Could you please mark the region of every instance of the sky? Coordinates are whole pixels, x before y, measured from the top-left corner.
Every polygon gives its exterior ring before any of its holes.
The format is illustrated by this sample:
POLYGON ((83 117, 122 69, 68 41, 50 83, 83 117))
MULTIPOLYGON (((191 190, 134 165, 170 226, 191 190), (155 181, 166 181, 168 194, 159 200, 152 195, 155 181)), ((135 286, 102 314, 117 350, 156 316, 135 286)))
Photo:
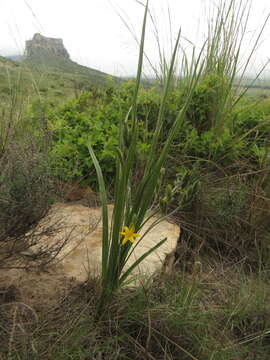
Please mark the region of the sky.
MULTIPOLYGON (((72 60, 95 69, 114 75, 126 76, 135 75, 138 55, 138 46, 136 41, 140 36, 144 9, 141 3, 145 3, 145 0, 17 0, 0 0, 0 55, 6 55, 22 53, 24 49, 25 40, 31 39, 36 32, 49 37, 62 38, 72 60)), ((219 0, 150 0, 150 7, 160 42, 164 48, 166 54, 170 52, 178 30, 181 26, 182 45, 187 51, 191 51, 191 42, 199 48, 205 39, 207 17, 209 18, 210 9, 215 9, 219 0)), ((243 44, 243 58, 247 57, 252 44, 270 10, 270 0, 253 0, 247 29, 243 44)), ((249 71, 257 72, 270 56, 270 20, 266 26, 251 66, 249 71)), ((149 17, 145 50, 147 54, 153 63, 157 64, 159 59, 154 27, 149 17)), ((266 73, 270 73, 270 64, 266 69, 266 73)))

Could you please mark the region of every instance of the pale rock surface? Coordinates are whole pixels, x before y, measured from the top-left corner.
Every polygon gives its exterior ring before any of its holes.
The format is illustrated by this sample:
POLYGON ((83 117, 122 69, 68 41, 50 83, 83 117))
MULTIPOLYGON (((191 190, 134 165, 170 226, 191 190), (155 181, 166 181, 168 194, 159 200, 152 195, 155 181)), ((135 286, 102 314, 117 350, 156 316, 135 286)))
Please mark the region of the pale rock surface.
POLYGON ((26 57, 31 57, 31 56, 44 54, 44 50, 49 55, 58 56, 63 57, 69 59, 69 55, 66 49, 63 44, 63 40, 59 38, 49 38, 42 35, 38 33, 37 33, 33 36, 33 40, 27 40, 26 43, 26 50, 25 48, 26 57))
MULTIPOLYGON (((58 265, 61 266, 64 274, 69 277, 73 277, 79 281, 83 281, 89 277, 95 277, 100 275, 101 268, 102 236, 101 208, 90 208, 80 204, 74 203, 58 203, 53 206, 49 215, 49 218, 59 222, 61 224, 60 229, 54 236, 46 240, 53 244, 68 236, 67 243, 57 258, 58 265)), ((136 275, 136 282, 140 279, 144 279, 161 269, 164 264, 165 259, 171 256, 175 251, 179 234, 179 227, 167 221, 163 221, 152 229, 138 245, 128 262, 128 266, 148 250, 154 246, 161 240, 167 237, 167 241, 160 247, 146 258, 134 271, 132 275, 136 275)), ((110 204, 109 209, 110 219, 114 208, 110 204)), ((143 228, 140 234, 143 234, 146 228, 143 228)))

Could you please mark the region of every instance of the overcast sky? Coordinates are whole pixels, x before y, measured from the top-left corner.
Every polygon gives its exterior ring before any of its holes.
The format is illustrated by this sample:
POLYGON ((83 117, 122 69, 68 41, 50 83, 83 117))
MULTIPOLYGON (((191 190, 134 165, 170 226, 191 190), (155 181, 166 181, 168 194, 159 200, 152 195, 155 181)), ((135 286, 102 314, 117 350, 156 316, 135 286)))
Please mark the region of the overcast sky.
MULTIPOLYGON (((135 0, 0 0, 0 55, 23 53, 25 40, 32 38, 34 33, 38 32, 49 37, 62 38, 65 46, 74 61, 114 75, 130 75, 135 73, 138 49, 133 36, 126 26, 127 23, 132 30, 133 34, 139 36, 143 17, 143 7, 135 0)), ((167 50, 170 48, 171 40, 176 37, 177 29, 181 27, 182 35, 198 45, 202 41, 208 9, 219 0, 150 0, 151 11, 157 25, 159 36, 167 50), (170 10, 170 22, 168 14, 168 6, 170 10)), ((245 46, 247 49, 252 39, 259 30, 270 10, 270 0, 253 0, 245 46)), ((270 56, 270 24, 268 24, 263 34, 261 43, 254 60, 253 70, 257 71, 260 67, 270 56)), ((154 38, 154 31, 149 21, 147 36, 146 51, 153 61, 157 61, 157 49, 154 38)), ((188 47, 188 42, 183 40, 183 46, 188 47)))

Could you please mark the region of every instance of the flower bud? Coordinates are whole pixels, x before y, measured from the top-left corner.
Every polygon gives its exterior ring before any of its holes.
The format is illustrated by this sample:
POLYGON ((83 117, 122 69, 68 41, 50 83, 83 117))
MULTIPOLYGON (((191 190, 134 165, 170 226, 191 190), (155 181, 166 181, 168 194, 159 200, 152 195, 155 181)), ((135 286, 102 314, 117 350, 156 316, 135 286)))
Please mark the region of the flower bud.
POLYGON ((162 179, 163 178, 165 174, 165 169, 163 166, 160 171, 160 175, 162 179))
POLYGON ((168 203, 170 203, 172 199, 173 195, 173 190, 171 184, 168 184, 166 188, 166 196, 168 200, 168 203))
POLYGON ((165 214, 167 210, 168 204, 168 200, 165 196, 164 198, 160 199, 159 203, 161 212, 163 214, 165 214))

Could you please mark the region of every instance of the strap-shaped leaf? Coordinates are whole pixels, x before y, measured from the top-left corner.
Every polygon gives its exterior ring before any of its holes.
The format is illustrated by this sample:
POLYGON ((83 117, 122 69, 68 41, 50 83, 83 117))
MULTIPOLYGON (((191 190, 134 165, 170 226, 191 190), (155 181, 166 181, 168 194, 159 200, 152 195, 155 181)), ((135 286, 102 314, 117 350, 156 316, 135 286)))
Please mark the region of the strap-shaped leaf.
POLYGON ((105 277, 107 266, 109 250, 109 229, 108 218, 107 195, 103 174, 100 165, 97 159, 92 147, 89 143, 88 148, 89 152, 95 167, 98 179, 99 187, 100 197, 102 208, 102 224, 103 228, 102 243, 102 281, 105 281, 104 277, 105 277))
POLYGON ((119 285, 121 285, 129 275, 130 275, 134 268, 135 268, 149 255, 163 244, 167 239, 168 238, 165 238, 159 242, 158 243, 158 244, 153 247, 146 252, 138 259, 124 272, 120 278, 119 283, 119 285))

